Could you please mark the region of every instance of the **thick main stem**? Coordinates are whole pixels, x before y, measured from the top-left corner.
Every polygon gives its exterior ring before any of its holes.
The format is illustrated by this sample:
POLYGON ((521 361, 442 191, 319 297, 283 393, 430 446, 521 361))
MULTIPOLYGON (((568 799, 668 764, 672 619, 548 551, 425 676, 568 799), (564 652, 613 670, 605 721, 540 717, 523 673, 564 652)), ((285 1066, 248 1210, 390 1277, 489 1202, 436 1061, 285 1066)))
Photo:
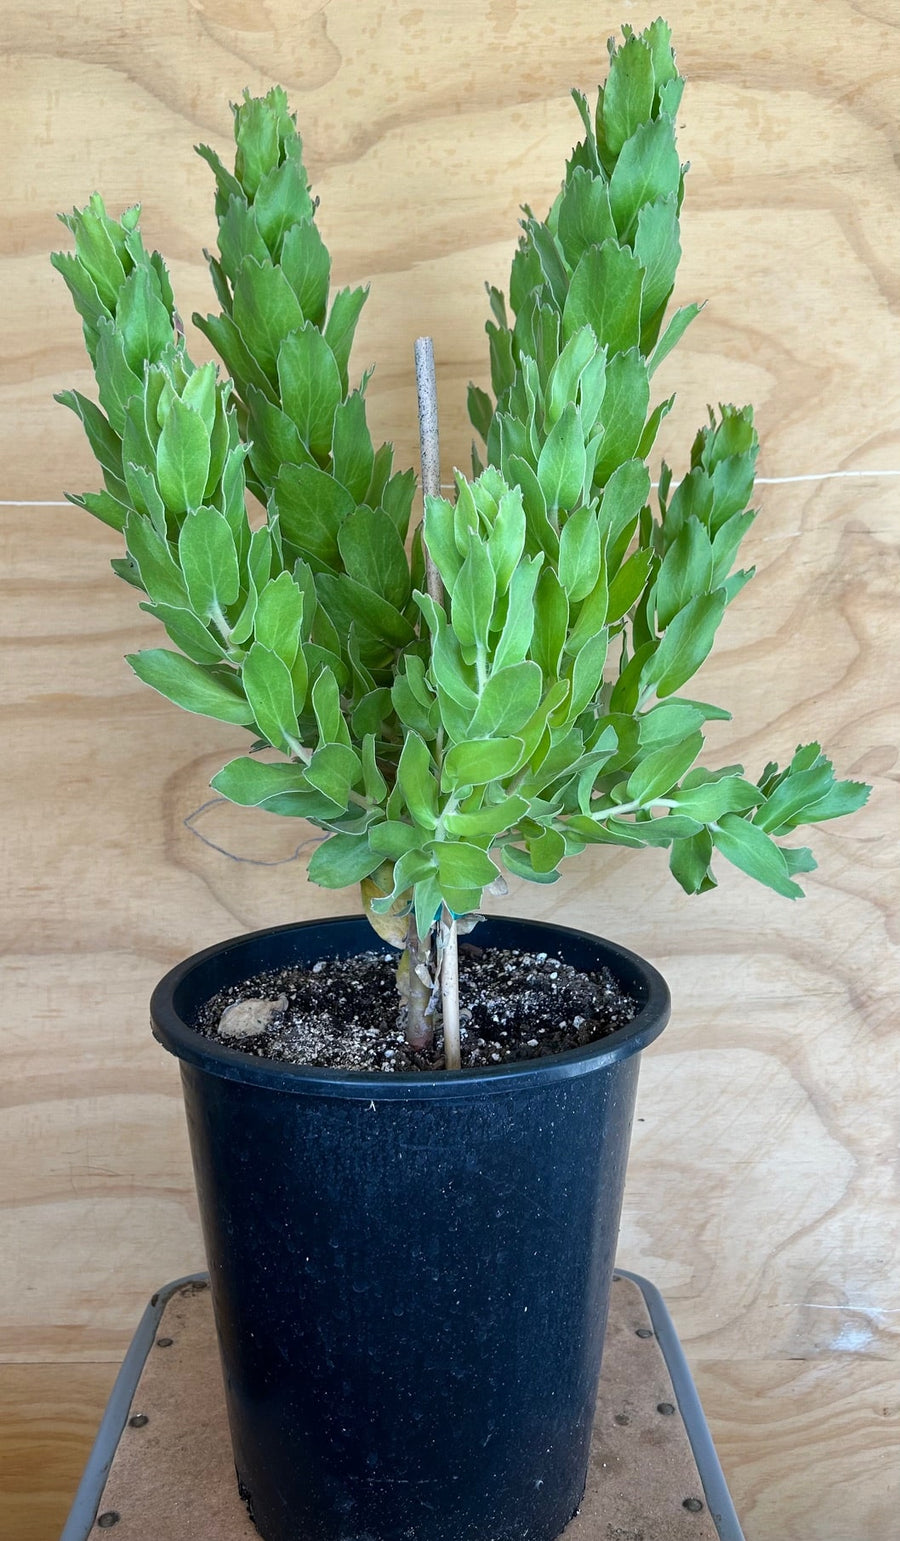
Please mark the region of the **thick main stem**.
POLYGON ((432 991, 428 981, 430 974, 430 936, 420 940, 416 926, 414 914, 410 914, 406 945, 406 954, 408 967, 407 994, 407 1016, 406 1039, 414 1049, 420 1051, 431 1047, 434 1036, 434 1029, 432 1005, 432 991))

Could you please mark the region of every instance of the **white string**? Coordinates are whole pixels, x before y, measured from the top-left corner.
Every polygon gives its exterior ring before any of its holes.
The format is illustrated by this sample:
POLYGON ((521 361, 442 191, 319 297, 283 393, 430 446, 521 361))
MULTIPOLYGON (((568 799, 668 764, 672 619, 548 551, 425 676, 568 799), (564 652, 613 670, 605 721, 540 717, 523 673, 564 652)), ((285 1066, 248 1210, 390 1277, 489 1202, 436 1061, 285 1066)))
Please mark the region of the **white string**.
MULTIPOLYGON (((883 478, 900 477, 900 469, 850 469, 850 470, 809 473, 780 477, 755 477, 755 485, 760 486, 806 483, 832 479, 871 478, 883 478)), ((57 501, 47 500, 0 500, 0 507, 51 507, 67 508, 73 506, 66 500, 57 501)), ((453 491, 456 483, 441 483, 441 491, 453 491)))

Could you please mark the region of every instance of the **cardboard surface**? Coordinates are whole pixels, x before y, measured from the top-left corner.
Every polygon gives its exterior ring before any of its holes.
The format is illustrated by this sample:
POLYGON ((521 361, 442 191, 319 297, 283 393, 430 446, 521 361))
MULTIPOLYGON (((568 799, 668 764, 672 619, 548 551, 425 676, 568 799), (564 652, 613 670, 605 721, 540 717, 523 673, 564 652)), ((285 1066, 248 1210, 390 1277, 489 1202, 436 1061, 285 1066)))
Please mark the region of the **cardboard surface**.
MULTIPOLYGON (((256 1541, 257 1534, 236 1491, 209 1291, 189 1284, 168 1302, 130 1408, 129 1418, 147 1419, 136 1427, 127 1422, 112 1464, 94 1533, 109 1526, 118 1541, 256 1541)), ((588 1482, 582 1508, 565 1532, 566 1541, 717 1541, 717 1530, 702 1498, 702 1486, 667 1368, 638 1286, 620 1277, 614 1282, 588 1482), (685 1501, 703 1503, 701 1510, 684 1508, 685 1501), (675 1413, 660 1413, 659 1404, 676 1407, 675 1413)))

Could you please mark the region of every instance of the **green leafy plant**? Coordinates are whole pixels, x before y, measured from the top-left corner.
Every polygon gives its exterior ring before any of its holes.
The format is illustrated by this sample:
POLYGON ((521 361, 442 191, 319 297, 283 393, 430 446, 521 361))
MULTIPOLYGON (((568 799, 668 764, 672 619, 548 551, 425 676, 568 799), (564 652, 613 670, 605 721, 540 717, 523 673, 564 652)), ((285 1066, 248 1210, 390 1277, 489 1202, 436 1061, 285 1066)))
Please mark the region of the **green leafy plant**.
POLYGON ((749 524, 757 445, 751 408, 720 407, 693 440, 689 469, 677 484, 663 463, 654 500, 647 460, 673 397, 652 404, 651 377, 700 309, 686 305, 666 320, 680 254, 679 222, 684 186, 673 121, 683 89, 664 21, 614 46, 595 110, 575 92, 584 130, 546 220, 526 209, 506 299, 489 287, 491 395, 470 386, 469 415, 484 445, 448 500, 426 487, 424 522, 410 532, 415 473, 394 470, 391 445, 374 446, 365 420, 368 373, 351 389, 348 360, 365 289, 330 290, 330 258, 318 232, 295 123, 281 89, 236 105, 234 172, 205 145, 198 150, 215 172, 219 254, 209 261, 220 313, 195 319, 229 372, 191 362, 163 259, 144 250, 135 207, 113 221, 99 196, 67 218, 76 253, 53 255, 82 318, 100 405, 71 390, 58 397, 79 415, 104 476, 104 490, 71 499, 125 536, 115 572, 139 589, 173 645, 130 656, 135 674, 181 707, 248 729, 256 742, 214 776, 212 786, 233 802, 311 821, 328 834, 308 864, 311 881, 333 889, 360 882, 366 911, 379 933, 402 950, 399 974, 413 1044, 430 1041, 441 987, 445 1064, 459 1064, 455 935, 476 916, 485 890, 503 891, 501 868, 541 884, 557 880, 561 861, 597 843, 667 848, 673 875, 689 894, 712 889, 714 853, 791 899, 814 862, 808 849, 780 842, 798 827, 847 814, 864 802, 868 788, 837 779, 817 743, 801 746, 785 770, 770 763, 755 782, 738 766, 700 767, 705 724, 729 713, 680 694, 707 657, 726 608, 753 574, 733 567, 749 524), (264 505, 264 519, 250 522, 247 491, 264 505))

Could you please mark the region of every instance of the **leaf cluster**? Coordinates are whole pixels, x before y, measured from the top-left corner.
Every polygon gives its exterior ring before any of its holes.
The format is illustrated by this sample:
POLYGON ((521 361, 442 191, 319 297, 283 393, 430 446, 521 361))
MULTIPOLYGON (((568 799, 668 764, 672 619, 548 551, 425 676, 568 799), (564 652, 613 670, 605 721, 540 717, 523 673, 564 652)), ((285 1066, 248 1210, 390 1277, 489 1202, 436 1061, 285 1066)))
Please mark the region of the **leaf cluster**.
POLYGON ((705 722, 728 713, 680 694, 707 656, 727 606, 752 574, 731 569, 748 527, 757 443, 750 408, 721 407, 697 435, 681 482, 663 465, 654 501, 647 461, 671 399, 651 405, 651 376, 699 309, 688 305, 665 322, 680 252, 679 221, 684 185, 673 123, 683 87, 662 21, 611 50, 609 77, 593 111, 575 94, 585 131, 545 221, 526 211, 506 299, 490 288, 491 395, 470 387, 470 415, 485 444, 469 478, 457 472, 455 499, 428 498, 423 537, 442 579, 443 601, 425 592, 422 529, 409 530, 415 475, 394 469, 390 445, 373 446, 366 422, 366 375, 351 389, 349 355, 365 289, 330 290, 330 259, 318 231, 296 127, 280 88, 236 105, 234 171, 206 146, 199 150, 215 172, 219 254, 209 259, 219 314, 193 318, 223 359, 230 379, 189 359, 163 259, 144 250, 135 209, 112 221, 98 196, 67 219, 77 249, 53 258, 74 296, 97 379, 99 406, 73 391, 59 398, 78 413, 103 472, 105 489, 73 499, 125 536, 126 555, 112 565, 140 590, 173 644, 131 657, 137 675, 180 706, 247 728, 257 742, 212 781, 232 801, 314 821, 329 835, 310 861, 310 879, 332 888, 363 881, 371 918, 395 938, 398 917, 411 910, 424 936, 443 906, 457 915, 475 911, 503 867, 537 882, 555 881, 561 860, 596 843, 667 847, 674 876, 691 893, 713 887, 713 851, 790 897, 812 856, 775 842, 798 827, 857 808, 867 789, 836 779, 818 744, 801 748, 785 771, 769 765, 755 784, 738 767, 700 768, 705 722), (265 520, 251 526, 246 493, 263 502, 265 520))

